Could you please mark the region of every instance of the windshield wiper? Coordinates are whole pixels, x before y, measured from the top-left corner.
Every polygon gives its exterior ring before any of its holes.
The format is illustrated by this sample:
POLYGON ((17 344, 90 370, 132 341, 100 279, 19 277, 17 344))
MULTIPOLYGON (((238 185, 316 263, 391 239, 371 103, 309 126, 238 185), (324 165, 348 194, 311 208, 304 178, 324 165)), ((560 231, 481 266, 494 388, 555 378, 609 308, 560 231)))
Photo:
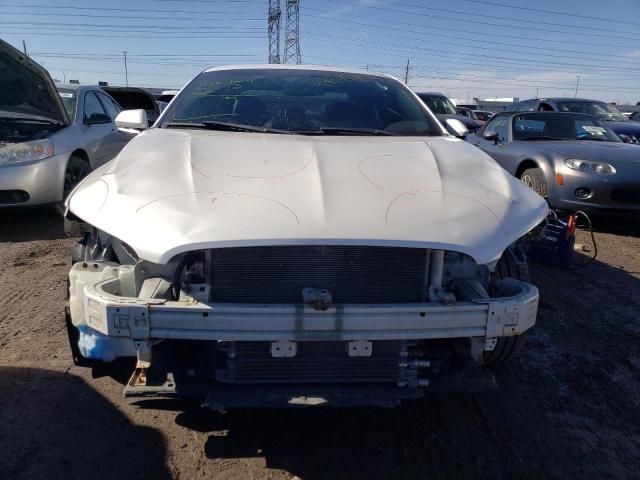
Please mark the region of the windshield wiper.
POLYGON ((336 135, 354 135, 385 136, 395 136, 396 134, 388 131, 376 129, 362 128, 336 127, 322 127, 317 130, 310 131, 298 132, 307 135, 317 135, 321 134, 336 135))
POLYGON ((201 123, 181 122, 171 122, 162 126, 165 128, 197 128, 210 130, 225 131, 247 132, 266 133, 288 134, 290 135, 295 134, 298 132, 270 128, 257 126, 239 124, 227 122, 207 121, 201 123))

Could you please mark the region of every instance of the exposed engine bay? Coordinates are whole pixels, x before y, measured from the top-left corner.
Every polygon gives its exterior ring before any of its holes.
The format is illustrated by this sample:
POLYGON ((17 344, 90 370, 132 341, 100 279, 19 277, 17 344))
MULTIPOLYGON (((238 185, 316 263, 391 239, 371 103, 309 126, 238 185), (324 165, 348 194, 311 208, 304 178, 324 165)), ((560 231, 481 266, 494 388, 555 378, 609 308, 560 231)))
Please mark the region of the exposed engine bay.
POLYGON ((297 246, 244 247, 198 250, 175 256, 166 266, 140 260, 127 244, 94 229, 76 247, 71 275, 69 330, 75 359, 109 361, 122 357, 136 356, 139 364, 124 391, 127 396, 194 394, 207 395, 209 406, 222 409, 230 405, 254 406, 285 403, 311 392, 331 404, 370 404, 373 391, 376 405, 396 405, 401 399, 421 397, 425 389, 454 388, 461 372, 486 380, 482 389, 494 384, 485 370, 470 370, 470 364, 483 365, 502 334, 517 334, 534 323, 537 291, 525 292, 515 280, 501 278, 499 273, 461 253, 417 248, 319 245, 297 246), (524 294, 527 298, 524 309, 515 306, 496 308, 491 303, 524 294), (488 308, 498 325, 489 332, 483 321, 466 323, 472 316, 479 319, 488 308), (120 299, 110 313, 91 298, 94 293, 103 300, 120 299), (90 315, 81 318, 81 301, 90 315), (181 321, 177 312, 182 308, 186 316, 181 321), (89 279, 97 277, 101 282, 90 284, 89 279), (167 306, 166 312, 154 311, 167 306))

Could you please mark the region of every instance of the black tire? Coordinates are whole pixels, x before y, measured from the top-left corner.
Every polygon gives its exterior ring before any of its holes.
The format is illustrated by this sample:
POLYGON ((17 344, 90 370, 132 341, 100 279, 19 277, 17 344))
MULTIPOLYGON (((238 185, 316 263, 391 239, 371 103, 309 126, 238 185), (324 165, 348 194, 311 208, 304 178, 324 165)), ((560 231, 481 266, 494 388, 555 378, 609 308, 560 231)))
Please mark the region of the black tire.
POLYGON ((64 177, 63 200, 67 198, 67 197, 79 182, 91 172, 91 167, 87 161, 77 156, 71 156, 67 164, 64 177))
POLYGON ((548 189, 546 179, 543 170, 539 168, 530 168, 523 171, 520 176, 520 180, 526 185, 540 195, 541 197, 546 198, 548 197, 548 189))
MULTIPOLYGON (((528 282, 530 277, 525 251, 520 241, 514 245, 508 248, 503 254, 496 267, 495 273, 500 278, 504 278, 508 277, 514 279, 528 282)), ((525 342, 527 333, 521 335, 498 338, 496 345, 493 350, 484 352, 483 358, 485 365, 498 365, 506 363, 515 355, 525 342)))

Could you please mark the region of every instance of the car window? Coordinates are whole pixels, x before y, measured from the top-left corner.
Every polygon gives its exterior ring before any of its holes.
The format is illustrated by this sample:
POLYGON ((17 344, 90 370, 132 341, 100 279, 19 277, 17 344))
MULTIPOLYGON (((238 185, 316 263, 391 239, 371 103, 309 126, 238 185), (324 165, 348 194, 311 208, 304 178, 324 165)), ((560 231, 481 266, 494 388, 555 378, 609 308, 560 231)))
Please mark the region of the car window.
POLYGON ((113 100, 106 95, 102 94, 98 94, 102 103, 108 114, 113 121, 121 110, 113 101, 113 100))
POLYGON ((487 125, 484 131, 485 134, 490 132, 498 134, 498 141, 502 142, 506 141, 507 137, 507 126, 508 116, 500 116, 492 119, 487 125))
POLYGON ((77 90, 69 89, 65 89, 59 88, 58 91, 65 109, 69 118, 73 121, 75 118, 77 99, 77 90))
POLYGON ((514 140, 524 140, 531 137, 538 137, 543 135, 546 123, 545 121, 541 120, 532 119, 522 115, 519 115, 515 117, 514 116, 513 131, 514 140))
POLYGON ((534 140, 587 140, 620 142, 619 138, 601 121, 590 116, 567 113, 536 113, 517 114, 513 119, 513 140, 529 141, 534 140))
POLYGON ((96 96, 94 92, 89 92, 85 94, 84 105, 84 120, 89 119, 93 114, 97 114, 106 115, 106 113, 100 102, 96 96))
POLYGON ((584 101, 580 102, 563 102, 558 104, 559 108, 559 111, 566 112, 582 113, 595 116, 603 120, 626 121, 626 118, 615 108, 603 102, 587 102, 584 101))
POLYGON ((434 114, 448 114, 453 115, 457 114, 456 108, 450 100, 446 97, 440 95, 422 94, 418 94, 419 97, 427 106, 434 114))
POLYGON ((203 127, 212 126, 212 122, 225 123, 312 135, 345 129, 354 129, 382 131, 400 135, 442 135, 441 129, 408 89, 398 81, 391 78, 363 74, 309 70, 261 69, 236 69, 232 70, 204 72, 180 92, 169 108, 160 127, 169 126, 176 128, 192 125, 203 127))

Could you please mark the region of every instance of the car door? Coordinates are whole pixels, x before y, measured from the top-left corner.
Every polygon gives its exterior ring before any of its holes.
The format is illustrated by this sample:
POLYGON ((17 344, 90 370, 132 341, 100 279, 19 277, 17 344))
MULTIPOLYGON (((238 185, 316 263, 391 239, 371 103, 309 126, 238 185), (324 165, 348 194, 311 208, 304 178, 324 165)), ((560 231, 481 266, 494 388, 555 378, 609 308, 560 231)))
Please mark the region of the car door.
POLYGON ((81 127, 84 138, 84 144, 85 148, 88 152, 92 168, 96 168, 112 158, 115 154, 115 149, 112 138, 109 137, 115 130, 115 123, 111 120, 94 91, 86 91, 83 98, 81 117, 83 122, 81 127), (102 118, 99 122, 94 120, 102 118))
POLYGON ((511 116, 507 115, 498 115, 490 120, 482 131, 480 135, 476 135, 472 142, 473 143, 487 153, 504 168, 511 171, 510 167, 509 139, 508 134, 509 128, 509 124, 511 116), (484 138, 491 135, 496 135, 495 139, 490 139, 484 138))
POLYGON ((107 94, 100 92, 96 92, 107 113, 111 119, 114 127, 109 136, 109 143, 112 151, 111 158, 115 157, 128 142, 138 134, 135 133, 122 131, 115 126, 115 119, 121 110, 120 106, 109 96, 107 94))

